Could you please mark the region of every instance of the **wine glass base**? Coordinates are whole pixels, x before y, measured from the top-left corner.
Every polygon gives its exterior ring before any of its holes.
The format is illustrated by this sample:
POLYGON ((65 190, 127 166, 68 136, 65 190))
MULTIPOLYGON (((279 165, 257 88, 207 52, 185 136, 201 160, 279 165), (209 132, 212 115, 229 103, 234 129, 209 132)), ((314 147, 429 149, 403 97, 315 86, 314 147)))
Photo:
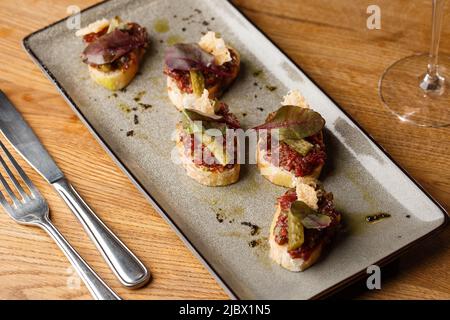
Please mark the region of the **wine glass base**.
POLYGON ((439 60, 439 75, 444 79, 441 90, 438 93, 428 92, 421 88, 421 83, 425 77, 429 58, 429 54, 422 54, 406 57, 396 62, 385 71, 380 80, 379 87, 379 93, 382 100, 386 107, 398 117, 403 122, 408 122, 419 126, 430 127, 441 127, 450 126, 450 56, 442 55, 439 60))

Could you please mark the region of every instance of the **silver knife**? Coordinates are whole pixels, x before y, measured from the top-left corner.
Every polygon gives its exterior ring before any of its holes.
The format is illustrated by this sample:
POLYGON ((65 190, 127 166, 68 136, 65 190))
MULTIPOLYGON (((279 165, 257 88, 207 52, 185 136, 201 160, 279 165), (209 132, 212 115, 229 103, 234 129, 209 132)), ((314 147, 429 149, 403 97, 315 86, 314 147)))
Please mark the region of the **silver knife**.
POLYGON ((65 177, 35 134, 1 90, 0 92, 0 130, 6 138, 26 161, 53 186, 69 207, 80 222, 114 273, 123 285, 130 288, 137 288, 147 283, 150 278, 150 274, 146 268, 142 263, 108 227, 101 221, 84 201, 65 177))

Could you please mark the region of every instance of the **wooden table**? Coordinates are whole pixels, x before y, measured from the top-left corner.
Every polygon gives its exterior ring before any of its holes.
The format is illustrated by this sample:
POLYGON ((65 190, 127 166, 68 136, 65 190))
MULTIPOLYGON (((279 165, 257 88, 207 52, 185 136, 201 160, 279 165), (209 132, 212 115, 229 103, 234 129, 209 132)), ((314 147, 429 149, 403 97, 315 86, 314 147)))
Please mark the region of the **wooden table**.
MULTIPOLYGON (((0 86, 22 113, 71 181, 99 215, 144 262, 153 272, 154 278, 152 284, 138 291, 130 291, 121 287, 68 209, 43 180, 20 159, 27 172, 48 200, 55 224, 98 273, 125 299, 226 299, 226 295, 212 277, 190 252, 117 167, 77 118, 53 86, 27 56, 21 46, 21 39, 29 33, 66 16, 66 7, 75 4, 82 8, 92 5, 96 0, 1 0, 0 8, 0 86)), ((398 59, 410 54, 428 50, 430 1, 388 0, 376 0, 382 11, 382 30, 367 30, 366 25, 368 0, 264 0, 234 0, 235 4, 291 57, 333 98, 357 121, 446 208, 450 210, 450 129, 427 129, 401 124, 380 102, 377 92, 378 79, 386 67, 398 59)), ((90 295, 83 285, 79 286, 65 257, 43 231, 17 225, 6 214, 0 213, 0 299, 89 299, 90 295)), ((421 299, 450 298, 450 228, 420 245, 385 270, 381 291, 369 292, 364 289, 364 283, 357 284, 342 292, 336 297, 372 299, 421 299)), ((450 20, 446 19, 442 45, 443 51, 450 52, 450 20)))

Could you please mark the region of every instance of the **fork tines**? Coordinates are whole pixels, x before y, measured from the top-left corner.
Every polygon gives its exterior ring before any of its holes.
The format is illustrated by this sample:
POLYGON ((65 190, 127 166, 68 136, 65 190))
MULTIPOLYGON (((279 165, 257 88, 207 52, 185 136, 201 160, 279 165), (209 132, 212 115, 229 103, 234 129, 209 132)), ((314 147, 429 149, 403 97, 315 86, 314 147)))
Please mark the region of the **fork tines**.
MULTIPOLYGON (((25 201, 30 199, 30 197, 19 182, 9 167, 7 163, 0 153, 0 162, 1 166, 8 177, 21 197, 20 200, 13 191, 5 178, 0 172, 0 181, 9 197, 14 205, 17 206, 21 200, 25 201)), ((4 144, 0 141, 0 147, 3 152, 17 173, 28 188, 32 196, 34 197, 39 193, 31 181, 7 149, 4 144)), ((0 202, 2 206, 9 206, 9 204, 2 192, 0 190, 0 202)))

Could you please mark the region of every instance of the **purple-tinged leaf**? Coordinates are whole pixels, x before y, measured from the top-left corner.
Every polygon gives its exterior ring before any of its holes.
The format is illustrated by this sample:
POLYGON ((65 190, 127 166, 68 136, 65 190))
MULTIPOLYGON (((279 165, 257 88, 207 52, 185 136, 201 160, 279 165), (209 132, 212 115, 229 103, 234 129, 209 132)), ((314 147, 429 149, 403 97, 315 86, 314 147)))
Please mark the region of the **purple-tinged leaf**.
POLYGON ((184 71, 197 70, 201 70, 206 68, 210 68, 214 64, 215 60, 214 56, 206 52, 197 44, 186 44, 180 43, 167 48, 165 52, 165 63, 169 70, 177 70, 184 71))
POLYGON ((220 76, 228 77, 231 74, 220 66, 216 65, 214 56, 205 51, 196 43, 179 43, 167 48, 165 52, 165 66, 171 71, 184 71, 188 72, 192 70, 204 71, 208 71, 220 76))
POLYGON ((136 24, 129 24, 130 28, 126 30, 115 29, 115 30, 102 36, 87 46, 83 52, 82 56, 83 62, 94 65, 101 65, 113 62, 132 51, 132 50, 146 46, 148 42, 148 36, 146 30, 136 24))
POLYGON ((280 140, 289 139, 302 139, 313 135, 321 131, 325 125, 325 121, 320 114, 310 109, 298 107, 299 106, 283 106, 275 112, 265 124, 253 128, 257 130, 267 129, 265 130, 279 129, 280 140))

